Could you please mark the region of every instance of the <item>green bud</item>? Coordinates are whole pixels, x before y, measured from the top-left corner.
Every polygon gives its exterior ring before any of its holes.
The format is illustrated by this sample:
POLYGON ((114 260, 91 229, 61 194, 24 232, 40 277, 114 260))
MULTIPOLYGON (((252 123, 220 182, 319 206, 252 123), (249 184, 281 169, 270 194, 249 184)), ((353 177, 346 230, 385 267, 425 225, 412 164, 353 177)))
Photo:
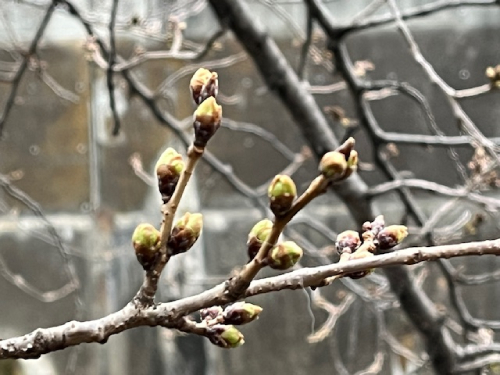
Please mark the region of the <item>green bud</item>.
POLYGON ((255 224, 251 230, 248 236, 247 244, 247 248, 249 259, 251 260, 255 257, 263 243, 267 240, 271 232, 273 225, 272 221, 268 219, 264 219, 255 224))
POLYGON ((241 302, 237 302, 225 308, 223 315, 225 324, 241 325, 246 324, 258 318, 258 316, 262 311, 262 307, 249 303, 241 302))
POLYGON ((170 199, 174 191, 180 176, 184 168, 184 163, 181 155, 173 148, 167 148, 161 155, 156 164, 155 170, 158 178, 158 186, 164 203, 167 203, 170 199))
POLYGON ((341 177, 343 176, 345 172, 347 167, 347 163, 345 155, 337 151, 332 151, 325 154, 322 158, 319 165, 319 169, 325 178, 330 179, 341 177))
POLYGON ((360 237, 358 232, 351 230, 346 230, 338 235, 336 241, 335 245, 337 250, 339 254, 343 254, 345 252, 350 253, 354 253, 361 243, 360 237))
POLYGON ((376 237, 380 249, 385 250, 389 249, 396 246, 400 243, 406 238, 408 234, 407 227, 402 225, 392 225, 387 227, 386 227, 379 232, 376 237))
POLYGON ((286 241, 276 246, 269 252, 268 257, 268 264, 271 268, 279 270, 285 270, 292 267, 299 261, 303 254, 302 250, 295 242, 291 241, 286 241))
POLYGON ((240 346, 244 344, 244 337, 242 333, 232 325, 214 325, 208 329, 208 337, 211 342, 216 345, 223 348, 235 348, 240 346))
POLYGON ((198 213, 193 214, 186 212, 181 219, 178 220, 174 226, 171 233, 168 244, 168 255, 174 255, 185 252, 191 248, 200 236, 203 224, 202 214, 198 213))
POLYGON ((210 96, 201 103, 194 113, 194 121, 193 123, 195 135, 194 145, 198 147, 204 147, 220 126, 222 117, 222 107, 218 105, 214 97, 210 96))
POLYGON ((268 195, 270 202, 270 207, 273 213, 278 216, 285 214, 291 207, 297 195, 297 190, 294 182, 289 176, 285 175, 276 175, 270 184, 268 190, 268 195))
POLYGON ((161 235, 159 231, 150 224, 146 223, 142 223, 137 226, 132 235, 132 243, 138 260, 145 270, 149 270, 154 266, 159 254, 161 235))
POLYGON ((206 99, 211 96, 215 97, 218 92, 218 76, 216 72, 212 72, 203 68, 201 68, 196 71, 191 79, 190 83, 190 87, 192 95, 194 102, 198 105, 206 99))
MULTIPOLYGON (((369 258, 374 256, 375 255, 368 251, 357 251, 355 252, 349 256, 349 260, 355 260, 369 258)), ((368 275, 374 271, 374 269, 367 269, 369 270, 360 271, 347 274, 345 276, 349 277, 353 279, 359 279, 368 275)))

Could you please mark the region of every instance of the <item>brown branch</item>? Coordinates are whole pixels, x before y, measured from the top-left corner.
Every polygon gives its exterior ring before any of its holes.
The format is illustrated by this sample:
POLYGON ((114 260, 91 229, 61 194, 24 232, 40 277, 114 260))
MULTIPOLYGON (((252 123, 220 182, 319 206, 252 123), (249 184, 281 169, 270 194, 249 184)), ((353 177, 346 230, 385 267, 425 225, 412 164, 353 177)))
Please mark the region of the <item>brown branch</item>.
MULTIPOLYGON (((203 334, 202 330, 196 330, 194 325, 187 324, 184 317, 203 308, 233 302, 225 291, 225 282, 199 294, 172 302, 146 307, 137 307, 134 303, 130 303, 121 310, 100 319, 82 322, 72 321, 60 326, 36 330, 26 335, 0 341, 0 359, 13 358, 36 358, 41 355, 84 343, 105 343, 110 336, 135 327, 144 326, 159 326, 178 329, 197 334, 203 334)), ((277 276, 253 281, 242 298, 289 289, 293 290, 320 285, 325 278, 375 268, 413 264, 445 258, 490 254, 500 256, 500 238, 499 240, 430 247, 416 247, 368 258, 310 268, 304 268, 277 276)), ((466 350, 454 345, 454 350, 468 361, 472 355, 468 346, 466 350)))

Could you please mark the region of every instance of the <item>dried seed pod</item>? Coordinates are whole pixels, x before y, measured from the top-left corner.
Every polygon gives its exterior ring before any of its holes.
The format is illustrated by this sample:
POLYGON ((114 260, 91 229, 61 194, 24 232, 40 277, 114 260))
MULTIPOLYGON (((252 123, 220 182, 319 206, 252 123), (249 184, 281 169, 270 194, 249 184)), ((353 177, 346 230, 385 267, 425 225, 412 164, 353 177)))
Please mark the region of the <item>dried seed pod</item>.
POLYGON ((199 237, 201 233, 203 225, 203 221, 202 214, 198 213, 193 214, 186 212, 176 223, 172 229, 168 244, 168 251, 169 255, 174 255, 188 251, 192 247, 199 237))
POLYGON ((285 175, 276 175, 270 184, 268 190, 268 195, 270 202, 270 207, 273 213, 277 216, 285 214, 291 207, 297 195, 297 190, 294 182, 289 176, 285 175))
POLYGON ((194 120, 193 124, 195 136, 194 145, 197 147, 204 148, 209 140, 213 136, 220 126, 222 117, 222 107, 218 105, 214 97, 207 97, 199 106, 194 113, 194 120))
POLYGON ((303 254, 302 250, 295 242, 291 241, 286 241, 276 246, 269 252, 268 257, 268 264, 271 268, 279 270, 285 270, 292 267, 299 261, 303 254))
POLYGON ((147 223, 142 223, 137 226, 132 235, 132 243, 138 260, 145 270, 150 270, 155 264, 159 255, 161 235, 159 231, 153 226, 147 223))
POLYGON ((197 106, 209 97, 216 97, 218 92, 218 75, 216 72, 212 72, 203 68, 201 68, 196 71, 191 79, 190 83, 190 87, 193 99, 197 106))

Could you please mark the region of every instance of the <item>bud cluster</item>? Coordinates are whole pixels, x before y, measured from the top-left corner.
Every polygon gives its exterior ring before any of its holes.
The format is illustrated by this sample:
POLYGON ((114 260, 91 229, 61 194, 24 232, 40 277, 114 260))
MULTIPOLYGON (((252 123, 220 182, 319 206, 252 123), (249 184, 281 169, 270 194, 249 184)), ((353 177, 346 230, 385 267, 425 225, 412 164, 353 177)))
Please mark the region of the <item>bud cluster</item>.
MULTIPOLYGON (((341 257, 340 262, 372 257, 379 250, 387 250, 401 243, 407 237, 407 228, 402 225, 397 225, 385 226, 385 222, 383 216, 377 216, 373 222, 365 222, 362 227, 363 231, 361 240, 358 232, 350 230, 344 231, 337 236, 336 244, 336 248, 341 257)), ((344 275, 355 279, 362 278, 374 270, 365 270, 344 275)))
POLYGON ((206 335, 213 344, 223 348, 235 348, 244 344, 244 337, 240 331, 233 326, 236 325, 241 325, 249 323, 257 319, 259 315, 262 311, 262 307, 241 301, 232 304, 223 309, 219 306, 214 306, 200 310, 200 316, 202 320, 201 325, 206 327, 206 335))
POLYGON ((193 127, 194 127, 195 138, 193 144, 197 147, 204 148, 209 140, 215 133, 220 126, 222 117, 222 108, 217 103, 215 98, 218 92, 218 74, 203 68, 199 68, 194 74, 190 82, 190 87, 195 104, 199 106, 194 113, 193 127))

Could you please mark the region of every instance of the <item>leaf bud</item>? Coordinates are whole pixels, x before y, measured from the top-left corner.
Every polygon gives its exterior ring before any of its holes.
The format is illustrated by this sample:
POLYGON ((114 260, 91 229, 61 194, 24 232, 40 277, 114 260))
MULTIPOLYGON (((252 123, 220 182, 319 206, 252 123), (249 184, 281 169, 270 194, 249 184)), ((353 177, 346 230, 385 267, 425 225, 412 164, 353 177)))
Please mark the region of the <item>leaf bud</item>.
POLYGON ((346 252, 350 254, 355 252, 358 247, 360 246, 361 242, 360 237, 358 232, 351 230, 347 230, 340 233, 337 237, 335 244, 337 251, 340 255, 346 252))
POLYGON ((277 216, 285 214, 291 207, 297 195, 297 190, 294 182, 290 176, 284 175, 276 175, 270 184, 268 190, 268 195, 270 202, 270 207, 273 213, 277 216))
POLYGON ((263 311, 261 307, 253 304, 240 301, 232 304, 225 308, 223 315, 225 323, 230 324, 237 325, 241 325, 246 324, 258 318, 259 314, 263 311))
POLYGON ((132 243, 138 260, 145 270, 151 269, 155 264, 159 254, 161 234, 155 227, 147 223, 142 223, 137 226, 132 235, 132 243))
POLYGON ((158 186, 164 203, 167 203, 170 199, 174 191, 184 167, 184 163, 181 155, 173 148, 167 148, 161 155, 156 164, 155 169, 158 180, 158 186))
POLYGON ((195 135, 194 145, 203 148, 215 133, 220 126, 222 117, 222 107, 218 105, 214 97, 207 97, 199 106, 194 113, 194 121, 193 123, 195 135))
POLYGON ((175 224, 172 230, 168 244, 168 255, 174 255, 185 252, 191 248, 200 236, 203 224, 202 215, 203 214, 197 213, 192 214, 187 211, 175 224))
POLYGON ((279 270, 285 270, 292 267, 299 261, 303 254, 302 250, 295 242, 291 241, 286 241, 275 246, 269 253, 268 256, 268 264, 271 268, 279 270))
POLYGON ((376 237, 380 249, 385 250, 392 248, 399 244, 406 238, 408 234, 407 227, 402 225, 393 225, 386 227, 379 232, 376 237))
POLYGON ((500 88, 500 65, 495 66, 497 67, 487 67, 486 72, 486 76, 490 79, 492 88, 500 88))
POLYGON ((203 68, 199 68, 194 74, 191 79, 190 83, 190 87, 193 99, 197 106, 210 96, 215 97, 218 92, 218 75, 216 72, 212 72, 203 68))
POLYGON ((219 324, 208 328, 207 336, 212 343, 220 347, 225 348, 235 348, 240 346, 244 344, 244 337, 242 333, 232 325, 223 325, 219 324))
POLYGON ((268 219, 264 219, 255 224, 251 230, 248 236, 247 245, 247 250, 250 261, 255 257, 263 243, 267 240, 271 232, 273 225, 272 221, 268 219))
POLYGON ((341 177, 345 173, 347 166, 347 162, 344 154, 337 151, 332 151, 325 154, 322 158, 319 164, 319 169, 325 178, 330 179, 341 177))
POLYGON ((222 307, 220 306, 213 306, 200 310, 200 318, 203 320, 212 320, 217 318, 217 317, 222 315, 223 311, 222 307))

